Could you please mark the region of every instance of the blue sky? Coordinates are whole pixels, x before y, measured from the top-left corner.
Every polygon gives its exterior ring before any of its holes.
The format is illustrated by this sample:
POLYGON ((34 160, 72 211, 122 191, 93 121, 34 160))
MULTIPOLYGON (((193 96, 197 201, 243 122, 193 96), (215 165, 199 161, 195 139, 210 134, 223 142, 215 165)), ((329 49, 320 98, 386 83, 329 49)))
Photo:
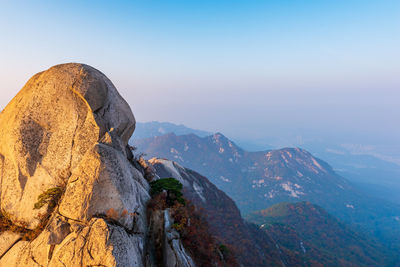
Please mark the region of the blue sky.
POLYGON ((384 139, 399 143, 400 129, 398 123, 400 91, 400 1, 215 1, 64 1, 3 1, 0 5, 0 80, 0 107, 3 108, 33 74, 56 64, 67 62, 84 62, 97 68, 108 76, 131 105, 138 121, 156 120, 176 122, 211 131, 219 131, 238 138, 262 138, 271 135, 315 133, 327 136, 336 134, 365 142, 379 142, 384 139))

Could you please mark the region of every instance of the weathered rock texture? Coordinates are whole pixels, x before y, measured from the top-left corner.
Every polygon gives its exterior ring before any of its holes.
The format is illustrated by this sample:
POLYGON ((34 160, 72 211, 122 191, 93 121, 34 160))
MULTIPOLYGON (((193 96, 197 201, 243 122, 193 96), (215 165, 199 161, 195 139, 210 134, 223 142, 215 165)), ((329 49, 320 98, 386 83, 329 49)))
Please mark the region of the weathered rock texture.
POLYGON ((13 247, 13 245, 21 239, 21 235, 19 233, 15 233, 10 231, 5 231, 1 233, 0 234, 0 241, 1 239, 0 248, 0 257, 1 257, 6 254, 9 249, 13 247))
POLYGON ((173 228, 173 221, 170 215, 168 210, 164 210, 164 256, 166 260, 164 263, 164 266, 169 267, 181 266, 184 267, 191 267, 196 266, 191 258, 186 252, 184 248, 180 239, 180 236, 176 229, 173 228))
MULTIPOLYGON (((150 258, 157 258, 157 249, 162 255, 162 259, 158 259, 158 266, 173 267, 177 266, 182 267, 192 267, 196 266, 192 258, 187 252, 182 244, 180 235, 177 230, 173 227, 174 221, 171 217, 169 208, 164 210, 158 210, 151 212, 149 220, 149 229, 150 229, 147 247, 150 258)), ((155 266, 151 262, 148 266, 155 266)))
POLYGON ((65 186, 73 170, 81 165, 87 151, 92 150, 96 143, 112 128, 124 146, 135 129, 135 119, 128 105, 119 94, 109 79, 100 72, 89 66, 80 64, 63 64, 51 68, 32 77, 24 87, 2 112, 0 118, 0 152, 1 210, 6 213, 13 222, 22 226, 26 225, 33 230, 39 223, 39 214, 45 213, 46 207, 34 211, 33 206, 39 195, 49 188, 65 186))
POLYGON ((132 155, 127 148, 127 143, 135 128, 135 120, 130 108, 107 77, 97 70, 87 65, 70 63, 55 66, 32 77, 24 87, 0 114, 0 199, 1 213, 15 225, 29 229, 34 229, 41 225, 45 225, 43 231, 31 241, 20 241, 20 235, 7 232, 0 233, 0 266, 143 266, 144 247, 146 232, 146 202, 150 197, 148 193, 149 186, 142 173, 132 163, 132 155), (51 200, 37 210, 33 208, 39 196, 53 188, 57 188, 62 194, 61 199, 51 207, 51 200))

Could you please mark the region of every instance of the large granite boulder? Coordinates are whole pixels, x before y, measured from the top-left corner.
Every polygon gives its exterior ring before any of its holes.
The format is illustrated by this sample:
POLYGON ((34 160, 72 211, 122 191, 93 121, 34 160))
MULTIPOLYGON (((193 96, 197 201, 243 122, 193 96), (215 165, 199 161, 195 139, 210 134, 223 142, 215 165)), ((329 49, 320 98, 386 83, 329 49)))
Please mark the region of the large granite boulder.
POLYGON ((142 266, 143 242, 137 239, 137 236, 129 235, 123 228, 108 224, 103 219, 97 218, 93 218, 88 224, 77 231, 73 231, 69 234, 65 236, 60 244, 52 244, 48 242, 51 238, 52 232, 45 230, 32 242, 20 241, 9 250, 0 260, 0 266, 62 266, 119 266, 123 267, 128 266, 142 266))
POLYGON ((148 193, 148 184, 139 170, 128 160, 127 143, 135 128, 135 120, 130 108, 107 77, 96 69, 82 64, 63 64, 51 68, 34 76, 0 114, 0 198, 1 214, 17 226, 37 230, 39 225, 46 227, 31 241, 20 240, 20 235, 9 232, 0 232, 1 251, 0 266, 141 266, 143 261, 143 251, 146 229, 145 204, 150 197, 148 193), (52 190, 59 193, 59 200, 50 207, 52 195, 45 195, 52 190), (35 205, 41 196, 45 201, 40 205, 35 205))
POLYGON ((126 145, 135 128, 135 120, 130 108, 107 77, 97 70, 87 65, 79 64, 61 64, 53 67, 46 71, 34 75, 0 114, 0 174, 1 210, 16 224, 33 229, 39 224, 39 215, 46 213, 46 206, 41 209, 36 210, 32 207, 37 200, 38 196, 50 188, 65 186, 73 170, 80 164, 83 157, 110 129, 114 129, 114 133, 120 138, 122 143, 126 145))

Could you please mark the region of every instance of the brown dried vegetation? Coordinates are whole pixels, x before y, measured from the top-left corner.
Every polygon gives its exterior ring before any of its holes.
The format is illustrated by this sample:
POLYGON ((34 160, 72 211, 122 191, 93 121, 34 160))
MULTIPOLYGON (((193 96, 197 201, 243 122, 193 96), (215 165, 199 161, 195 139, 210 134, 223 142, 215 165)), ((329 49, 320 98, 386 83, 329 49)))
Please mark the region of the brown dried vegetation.
MULTIPOLYGON (((182 242, 187 252, 191 255, 197 266, 238 266, 236 260, 229 247, 220 243, 216 238, 211 235, 208 229, 208 224, 205 219, 204 211, 196 209, 196 208, 190 201, 186 200, 186 204, 184 205, 176 201, 172 206, 168 206, 166 194, 162 193, 150 200, 147 207, 147 213, 150 219, 151 213, 158 210, 162 210, 169 208, 172 217, 174 221, 173 227, 180 233, 182 242)), ((162 252, 158 250, 157 255, 158 261, 162 260, 162 252)))
POLYGON ((30 230, 26 228, 27 226, 22 223, 19 224, 23 226, 19 226, 13 223, 7 216, 7 214, 3 213, 0 212, 0 233, 5 231, 9 231, 17 233, 19 233, 23 236, 20 238, 25 241, 30 241, 34 239, 43 231, 47 224, 50 217, 49 215, 42 215, 40 219, 41 223, 34 230, 30 230))

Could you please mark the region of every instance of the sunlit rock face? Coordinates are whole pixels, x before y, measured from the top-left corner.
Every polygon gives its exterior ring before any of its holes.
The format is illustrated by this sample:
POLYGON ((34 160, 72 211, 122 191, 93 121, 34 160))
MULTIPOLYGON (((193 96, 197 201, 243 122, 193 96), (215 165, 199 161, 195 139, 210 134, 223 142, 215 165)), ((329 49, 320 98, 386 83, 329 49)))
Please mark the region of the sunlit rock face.
POLYGON ((21 241, 18 236, 0 233, 0 243, 5 245, 0 254, 0 266, 142 266, 143 262, 146 231, 145 204, 150 197, 148 193, 148 184, 139 170, 128 160, 127 143, 135 128, 135 120, 130 108, 107 77, 96 69, 86 65, 73 63, 55 66, 32 77, 24 87, 0 114, 0 199, 1 211, 13 224, 30 229, 35 229, 46 217, 50 219, 41 233, 31 241, 21 241), (54 188, 60 189, 61 198, 55 207, 49 208, 49 202, 36 209, 34 207, 40 195, 54 188))
POLYGON ((20 225, 26 225, 33 230, 39 223, 38 215, 45 213, 46 207, 34 211, 33 206, 39 195, 49 188, 65 186, 73 170, 80 165, 84 156, 111 128, 124 147, 135 129, 135 120, 129 106, 119 94, 109 79, 99 71, 89 66, 81 64, 64 64, 55 66, 46 71, 34 75, 17 95, 7 106, 0 115, 0 152, 1 210, 6 213, 13 222, 20 225))

